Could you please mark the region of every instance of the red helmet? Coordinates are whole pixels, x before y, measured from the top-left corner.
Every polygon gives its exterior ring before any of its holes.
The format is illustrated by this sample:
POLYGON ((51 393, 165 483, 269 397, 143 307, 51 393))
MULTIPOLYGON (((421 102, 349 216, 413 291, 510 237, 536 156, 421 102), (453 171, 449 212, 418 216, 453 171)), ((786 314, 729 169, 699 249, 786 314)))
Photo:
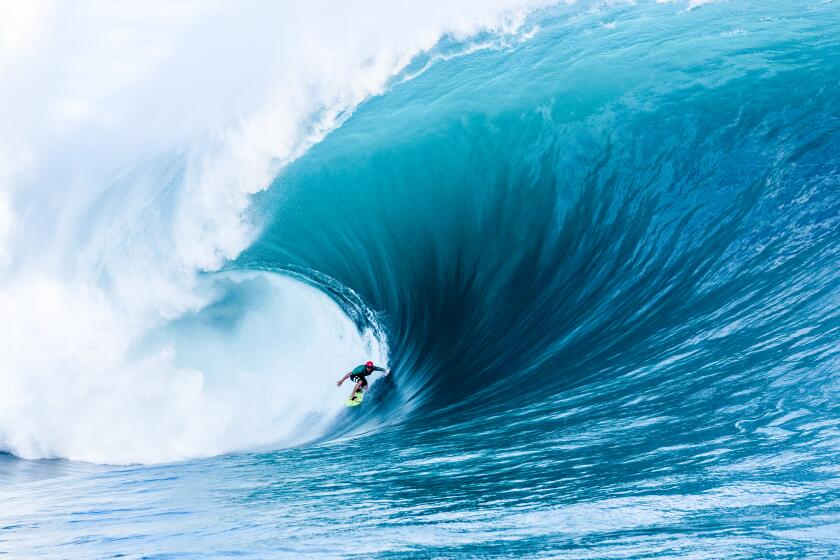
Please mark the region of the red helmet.
POLYGON ((366 367, 374 367, 374 363, 372 361, 368 361, 366 364, 366 367))

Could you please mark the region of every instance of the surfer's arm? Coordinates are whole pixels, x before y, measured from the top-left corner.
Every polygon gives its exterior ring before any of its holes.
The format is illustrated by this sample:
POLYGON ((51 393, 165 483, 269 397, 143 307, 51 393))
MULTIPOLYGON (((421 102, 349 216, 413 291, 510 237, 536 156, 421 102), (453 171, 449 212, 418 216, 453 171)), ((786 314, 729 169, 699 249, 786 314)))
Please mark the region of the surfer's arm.
POLYGON ((352 372, 349 372, 343 376, 336 384, 339 386, 352 375, 352 372))

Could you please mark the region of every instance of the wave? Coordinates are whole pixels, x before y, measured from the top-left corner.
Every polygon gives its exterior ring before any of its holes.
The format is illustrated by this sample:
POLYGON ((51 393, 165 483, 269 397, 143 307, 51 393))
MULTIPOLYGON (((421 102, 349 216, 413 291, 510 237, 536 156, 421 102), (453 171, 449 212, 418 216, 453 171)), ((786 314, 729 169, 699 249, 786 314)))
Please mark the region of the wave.
MULTIPOLYGON (((53 205, 44 206, 47 178, 104 140, 90 138, 62 156, 30 180, 35 190, 11 195, 21 251, 9 250, 0 307, 14 329, 4 333, 0 426, 1 446, 22 457, 63 457, 99 462, 153 462, 332 437, 376 423, 486 418, 516 411, 536 417, 584 412, 609 424, 654 425, 673 418, 700 439, 706 427, 782 422, 790 416, 823 420, 833 415, 828 396, 837 387, 838 251, 838 97, 832 94, 840 66, 832 7, 817 3, 804 12, 782 3, 738 7, 698 2, 562 5, 483 16, 478 4, 459 12, 387 14, 395 24, 374 39, 343 23, 344 17, 379 30, 370 12, 354 15, 302 10, 285 41, 296 50, 272 51, 275 27, 267 23, 227 65, 248 61, 230 76, 255 76, 256 90, 219 99, 226 116, 210 135, 171 129, 164 142, 180 145, 128 168, 120 160, 149 146, 107 146, 109 173, 88 169, 91 159, 70 167, 74 181, 53 205), (376 383, 374 397, 356 421, 346 424, 333 378, 366 356, 391 365, 394 375, 376 383), (316 27, 325 43, 313 44, 306 31, 316 27)), ((178 102, 179 111, 202 97, 191 88, 178 102)), ((223 13, 199 21, 222 25, 223 13)), ((138 117, 156 113, 158 97, 138 117)), ((200 42, 182 50, 191 61, 200 42)))
POLYGON ((826 24, 837 16, 824 6, 802 16, 781 5, 740 7, 720 22, 722 7, 649 4, 637 6, 563 7, 540 13, 533 23, 540 31, 526 42, 443 61, 387 95, 368 100, 346 124, 281 173, 274 188, 256 198, 267 228, 240 259, 318 270, 355 289, 374 308, 385 312, 394 369, 403 399, 428 414, 540 407, 581 390, 597 403, 649 400, 662 416, 731 407, 715 421, 735 423, 746 410, 757 412, 782 399, 786 410, 825 410, 823 405, 786 393, 792 383, 823 393, 836 383, 837 278, 834 271, 838 248, 837 130, 838 98, 828 93, 840 61, 826 24), (785 19, 791 35, 783 42, 766 22, 785 19), (669 34, 652 32, 650 21, 665 21, 669 34))

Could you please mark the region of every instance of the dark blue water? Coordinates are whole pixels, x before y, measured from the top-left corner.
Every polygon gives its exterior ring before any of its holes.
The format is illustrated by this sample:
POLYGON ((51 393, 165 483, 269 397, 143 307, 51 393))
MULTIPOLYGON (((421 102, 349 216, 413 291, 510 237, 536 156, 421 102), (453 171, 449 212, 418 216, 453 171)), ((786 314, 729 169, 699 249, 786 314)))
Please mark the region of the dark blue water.
POLYGON ((259 238, 228 269, 270 271, 306 281, 339 303, 359 328, 383 328, 393 375, 376 380, 362 407, 342 412, 315 441, 283 450, 246 452, 159 466, 95 467, 63 462, 41 463, 33 475, 12 458, 4 459, 0 548, 10 558, 200 557, 449 558, 833 558, 840 554, 840 45, 840 10, 834 2, 722 2, 689 10, 682 4, 553 7, 530 15, 536 33, 471 53, 450 37, 415 62, 383 95, 367 101, 345 124, 280 173, 270 190, 254 197, 253 219, 265 225, 259 238))

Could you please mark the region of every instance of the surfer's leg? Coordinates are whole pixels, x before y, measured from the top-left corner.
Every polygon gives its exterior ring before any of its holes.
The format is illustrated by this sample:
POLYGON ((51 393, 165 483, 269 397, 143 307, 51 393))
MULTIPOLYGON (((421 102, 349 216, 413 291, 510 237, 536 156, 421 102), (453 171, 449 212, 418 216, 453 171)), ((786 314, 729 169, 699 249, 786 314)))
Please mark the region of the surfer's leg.
POLYGON ((360 381, 357 381, 350 396, 349 400, 354 400, 357 392, 362 384, 363 380, 358 380, 360 381))

